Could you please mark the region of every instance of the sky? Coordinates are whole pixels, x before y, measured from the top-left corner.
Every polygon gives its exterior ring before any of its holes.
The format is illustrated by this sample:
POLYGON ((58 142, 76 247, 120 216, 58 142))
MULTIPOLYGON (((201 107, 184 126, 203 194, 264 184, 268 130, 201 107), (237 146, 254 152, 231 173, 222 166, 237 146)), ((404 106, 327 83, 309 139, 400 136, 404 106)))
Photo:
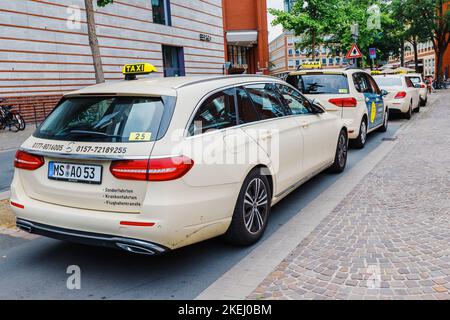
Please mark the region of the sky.
MULTIPOLYGON (((282 33, 282 27, 280 26, 272 27, 272 22, 274 18, 273 16, 269 14, 269 22, 268 20, 269 28, 269 41, 271 41, 276 38, 276 37, 282 33)), ((267 0, 267 4, 268 8, 282 9, 284 8, 283 1, 284 0, 267 0)))

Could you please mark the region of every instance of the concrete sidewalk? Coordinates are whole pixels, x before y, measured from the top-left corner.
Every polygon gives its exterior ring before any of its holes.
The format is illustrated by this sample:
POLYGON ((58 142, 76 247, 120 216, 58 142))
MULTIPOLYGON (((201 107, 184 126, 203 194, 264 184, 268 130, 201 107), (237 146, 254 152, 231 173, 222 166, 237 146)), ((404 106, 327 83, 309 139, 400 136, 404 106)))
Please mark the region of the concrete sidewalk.
POLYGON ((14 150, 18 148, 28 137, 32 135, 36 128, 34 124, 30 124, 26 126, 28 127, 23 131, 20 131, 16 133, 13 132, 8 130, 8 129, 0 131, 0 152, 10 150, 14 150))
POLYGON ((450 107, 448 103, 450 96, 448 90, 437 93, 438 102, 415 118, 398 136, 398 140, 391 142, 396 145, 379 163, 264 280, 248 298, 253 299, 450 299, 450 165, 450 107))

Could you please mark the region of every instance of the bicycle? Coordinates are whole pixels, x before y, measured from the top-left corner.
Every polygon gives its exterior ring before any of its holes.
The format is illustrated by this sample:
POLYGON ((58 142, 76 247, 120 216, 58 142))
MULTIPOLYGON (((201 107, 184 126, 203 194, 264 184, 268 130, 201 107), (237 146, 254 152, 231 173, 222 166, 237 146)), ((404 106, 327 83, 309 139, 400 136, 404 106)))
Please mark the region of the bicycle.
MULTIPOLYGON (((17 112, 12 110, 13 106, 10 106, 0 105, 0 130, 4 130, 8 126, 10 131, 16 132, 25 130, 26 126, 26 123, 22 116, 17 112)), ((1 103, 5 100, 4 99, 0 99, 0 103, 1 103)))

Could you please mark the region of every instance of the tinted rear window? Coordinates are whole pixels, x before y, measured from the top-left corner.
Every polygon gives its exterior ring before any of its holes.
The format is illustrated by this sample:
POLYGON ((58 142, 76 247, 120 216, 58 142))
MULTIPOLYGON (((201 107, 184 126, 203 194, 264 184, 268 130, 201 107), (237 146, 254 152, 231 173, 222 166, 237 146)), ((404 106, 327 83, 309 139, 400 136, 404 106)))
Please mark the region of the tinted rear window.
POLYGON ((422 81, 420 77, 409 77, 410 80, 415 84, 420 84, 422 81))
POLYGON ((380 77, 375 77, 375 80, 380 87, 389 87, 402 86, 402 82, 401 78, 380 77))
POLYGON ((346 76, 342 74, 309 74, 305 75, 289 75, 286 81, 293 86, 298 89, 304 94, 349 94, 349 89, 348 80, 346 76))
POLYGON ((38 138, 57 140, 92 142, 125 142, 154 141, 158 138, 160 126, 165 110, 162 98, 130 97, 91 97, 87 98, 73 98, 65 100, 54 110, 35 133, 34 136, 38 138))

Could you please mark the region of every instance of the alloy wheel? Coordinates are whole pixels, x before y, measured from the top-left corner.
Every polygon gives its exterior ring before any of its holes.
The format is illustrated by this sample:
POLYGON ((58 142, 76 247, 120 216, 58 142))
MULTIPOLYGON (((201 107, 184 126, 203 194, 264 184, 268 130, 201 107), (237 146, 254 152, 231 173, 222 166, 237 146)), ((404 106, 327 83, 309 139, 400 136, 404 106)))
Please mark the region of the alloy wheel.
POLYGON ((364 121, 362 121, 360 131, 361 136, 361 140, 362 144, 365 144, 367 137, 367 129, 366 122, 364 121))
POLYGON ((348 146, 347 145, 347 140, 344 135, 341 134, 340 139, 339 137, 338 152, 338 158, 339 164, 342 168, 345 164, 347 159, 348 146))
POLYGON ((256 234, 263 229, 266 221, 268 209, 267 210, 268 200, 269 202, 267 188, 263 180, 259 178, 254 178, 249 184, 245 193, 243 209, 244 215, 244 221, 246 229, 252 234, 256 234))

